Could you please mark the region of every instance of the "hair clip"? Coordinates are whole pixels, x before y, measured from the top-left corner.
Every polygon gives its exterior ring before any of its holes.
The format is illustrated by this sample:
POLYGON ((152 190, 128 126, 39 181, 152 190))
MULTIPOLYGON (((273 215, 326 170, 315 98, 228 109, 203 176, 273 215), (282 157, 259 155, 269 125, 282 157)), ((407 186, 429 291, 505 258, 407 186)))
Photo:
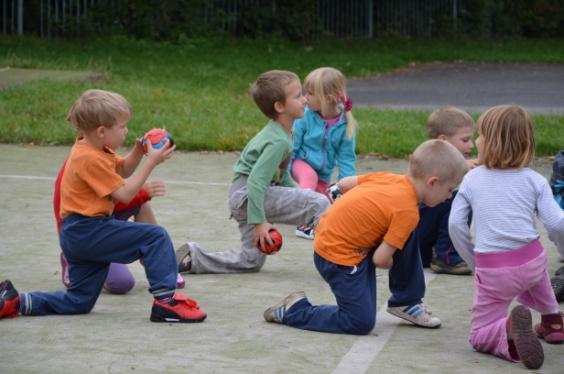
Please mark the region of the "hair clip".
POLYGON ((345 102, 345 106, 344 108, 345 112, 349 112, 352 108, 352 100, 349 98, 347 98, 345 102))

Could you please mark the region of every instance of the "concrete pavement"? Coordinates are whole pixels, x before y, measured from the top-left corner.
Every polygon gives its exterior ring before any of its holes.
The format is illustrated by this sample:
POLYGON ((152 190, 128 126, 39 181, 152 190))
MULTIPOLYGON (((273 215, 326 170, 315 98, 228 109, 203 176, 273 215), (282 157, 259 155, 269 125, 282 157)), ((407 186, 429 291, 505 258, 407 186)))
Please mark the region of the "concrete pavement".
MULTIPOLYGON (((304 331, 265 322, 262 317, 263 310, 292 291, 305 290, 313 303, 335 303, 332 294, 313 267, 311 242, 294 237, 294 227, 279 226, 285 241, 282 252, 270 257, 261 273, 232 275, 185 275, 187 294, 197 299, 209 316, 205 323, 180 325, 150 323, 149 318, 151 301, 142 267, 137 263, 130 265, 138 283, 128 295, 119 296, 102 293, 92 313, 74 316, 23 317, 0 321, 0 372, 5 373, 136 373, 155 372, 178 373, 445 373, 512 373, 527 372, 520 365, 475 352, 466 341, 472 296, 472 278, 430 274, 426 302, 443 323, 442 329, 428 330, 410 326, 380 310, 375 331, 368 336, 335 335, 304 331)), ((0 266, 0 278, 12 280, 20 291, 62 289, 58 259, 59 252, 51 204, 53 178, 70 148, 0 145, 0 266)), ((177 153, 174 158, 158 168, 154 175, 168 183, 168 194, 152 202, 160 223, 167 228, 177 247, 187 239, 198 241, 210 249, 219 250, 238 247, 239 234, 235 223, 229 220, 226 201, 232 166, 238 155, 231 153, 177 153)), ((564 373, 564 347, 544 344, 546 361, 539 373, 564 373)), ((405 160, 380 160, 367 158, 359 160, 359 172, 382 170, 405 172, 405 160)), ((378 308, 384 305, 389 295, 386 272, 378 270, 378 308)), ((549 250, 551 273, 559 266, 555 249, 543 232, 543 242, 549 250)), ((547 162, 537 166, 546 176, 549 171, 547 162)))

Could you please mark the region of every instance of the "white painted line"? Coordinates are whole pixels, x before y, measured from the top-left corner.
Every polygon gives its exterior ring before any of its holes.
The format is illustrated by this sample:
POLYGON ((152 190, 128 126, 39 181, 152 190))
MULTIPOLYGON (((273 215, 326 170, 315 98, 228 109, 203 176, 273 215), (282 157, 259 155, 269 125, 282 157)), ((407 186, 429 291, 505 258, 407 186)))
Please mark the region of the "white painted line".
MULTIPOLYGON (((359 337, 352 346, 350 350, 346 353, 332 373, 335 374, 361 374, 366 372, 374 360, 378 355, 392 335, 401 320, 397 317, 393 316, 386 312, 387 304, 381 306, 376 318, 376 326, 370 335, 359 337)), ((425 271, 425 282, 427 286, 435 277, 435 274, 425 271)))
MULTIPOLYGON (((230 183, 216 182, 208 182, 190 181, 168 180, 164 180, 167 184, 190 185, 218 186, 230 186, 230 183)), ((46 180, 53 181, 56 179, 53 177, 31 176, 29 175, 4 175, 0 174, 0 179, 10 179, 33 180, 46 180)))
POLYGON ((14 179, 33 180, 49 180, 53 181, 56 179, 53 177, 45 177, 37 176, 19 175, 0 175, 0 179, 14 179))

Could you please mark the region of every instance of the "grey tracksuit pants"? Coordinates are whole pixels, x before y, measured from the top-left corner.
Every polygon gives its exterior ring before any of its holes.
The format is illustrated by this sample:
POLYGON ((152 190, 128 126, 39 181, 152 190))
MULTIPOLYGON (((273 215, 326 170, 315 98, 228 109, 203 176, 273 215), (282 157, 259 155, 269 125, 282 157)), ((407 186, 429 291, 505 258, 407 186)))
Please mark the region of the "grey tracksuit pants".
MULTIPOLYGON (((232 183, 229 193, 229 207, 232 217, 237 221, 241 235, 241 244, 240 249, 233 249, 220 252, 206 252, 197 242, 188 242, 191 253, 192 261, 190 273, 223 273, 258 272, 265 263, 266 255, 258 250, 254 241, 254 225, 247 224, 247 177, 240 177, 232 183)), ((264 210, 267 221, 274 224, 279 223, 295 225, 317 223, 320 217, 330 204, 326 196, 310 190, 295 188, 272 186, 266 190, 264 202, 264 210)))

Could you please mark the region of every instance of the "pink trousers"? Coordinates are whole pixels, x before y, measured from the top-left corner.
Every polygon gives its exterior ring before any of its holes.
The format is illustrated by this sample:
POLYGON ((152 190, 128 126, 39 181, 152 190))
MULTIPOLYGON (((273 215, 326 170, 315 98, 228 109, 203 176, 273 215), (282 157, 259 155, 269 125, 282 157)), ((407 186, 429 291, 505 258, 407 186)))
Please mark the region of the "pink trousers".
POLYGON ((306 162, 302 160, 294 160, 292 163, 292 167, 291 172, 293 179, 299 184, 300 188, 305 189, 309 189, 322 194, 327 195, 326 191, 330 184, 330 182, 319 179, 317 172, 306 162))
POLYGON ((506 323, 510 304, 516 297, 518 302, 543 314, 559 313, 559 308, 554 295, 547 270, 547 256, 539 241, 534 241, 519 249, 497 253, 476 253, 476 267, 474 281, 474 295, 469 340, 474 349, 480 352, 490 353, 513 362, 508 350, 506 323))

